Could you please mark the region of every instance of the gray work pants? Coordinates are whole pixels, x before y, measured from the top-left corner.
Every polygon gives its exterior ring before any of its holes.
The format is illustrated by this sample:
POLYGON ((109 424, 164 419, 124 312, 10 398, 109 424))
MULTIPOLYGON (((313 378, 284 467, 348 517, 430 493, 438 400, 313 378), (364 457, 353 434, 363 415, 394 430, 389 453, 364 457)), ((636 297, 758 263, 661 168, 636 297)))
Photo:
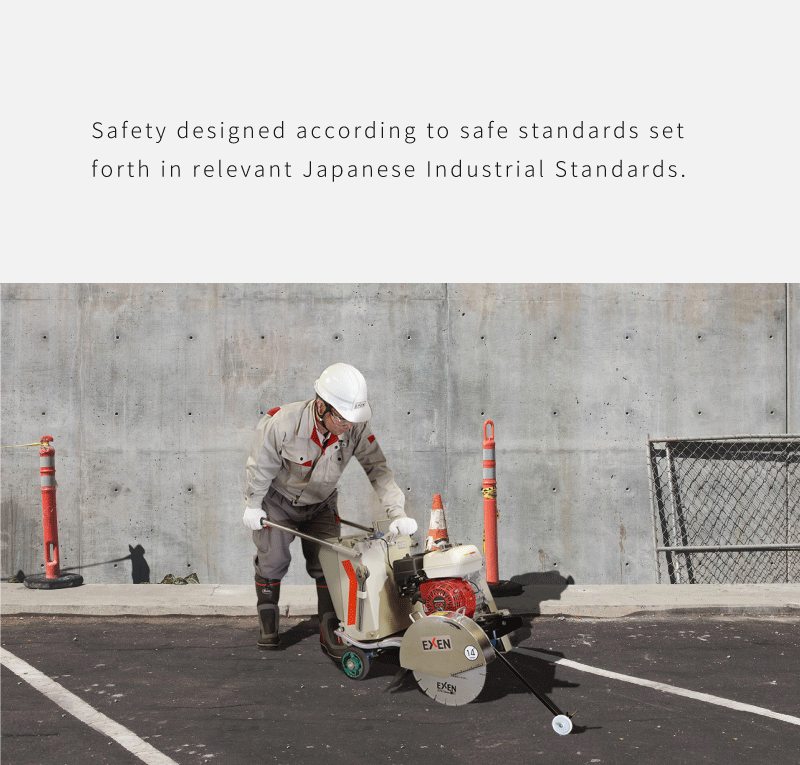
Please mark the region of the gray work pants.
MULTIPOLYGON (((340 536, 340 525, 337 509, 337 489, 323 502, 310 505, 297 505, 271 487, 262 503, 262 508, 267 514, 268 519, 297 530, 323 539, 340 536)), ((288 570, 291 561, 290 546, 295 537, 290 533, 271 528, 263 528, 253 532, 253 540, 257 548, 254 564, 256 574, 268 581, 282 580, 288 570)), ((319 546, 304 539, 300 539, 308 573, 314 579, 322 578, 323 574, 319 559, 319 546)))

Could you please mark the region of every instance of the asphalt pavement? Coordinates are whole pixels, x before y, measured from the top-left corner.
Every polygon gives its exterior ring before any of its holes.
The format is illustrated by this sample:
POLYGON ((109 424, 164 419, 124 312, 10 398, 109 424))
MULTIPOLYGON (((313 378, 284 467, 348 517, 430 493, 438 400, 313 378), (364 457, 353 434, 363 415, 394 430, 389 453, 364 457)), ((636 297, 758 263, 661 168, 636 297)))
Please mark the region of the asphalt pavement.
POLYGON ((295 763, 521 763, 680 763, 797 765, 800 748, 800 618, 796 615, 698 615, 664 614, 615 618, 540 616, 529 618, 515 634, 509 660, 526 681, 566 713, 574 713, 572 733, 561 737, 551 729, 552 713, 497 658, 488 665, 485 686, 475 702, 446 707, 425 696, 408 674, 390 691, 399 668, 389 657, 374 662, 367 678, 354 682, 320 650, 313 616, 283 619, 283 650, 263 652, 255 647, 256 627, 253 617, 4 616, 2 635, 2 762, 11 765, 83 765, 90 762, 112 765, 155 765, 295 763))
POLYGON ((508 659, 527 682, 564 712, 574 713, 572 733, 559 737, 551 727, 552 713, 501 660, 490 661, 482 693, 472 703, 446 707, 423 694, 411 674, 403 675, 392 653, 375 660, 365 680, 351 680, 319 647, 316 619, 301 587, 288 598, 289 616, 282 619, 282 651, 258 651, 251 587, 212 585, 87 585, 58 591, 30 590, 19 584, 2 584, 2 764, 19 765, 106 763, 116 765, 158 765, 346 762, 483 763, 681 763, 798 765, 800 746, 800 591, 797 585, 662 585, 634 588, 592 586, 526 587, 521 595, 499 599, 497 604, 523 616, 523 627, 514 633, 508 659))

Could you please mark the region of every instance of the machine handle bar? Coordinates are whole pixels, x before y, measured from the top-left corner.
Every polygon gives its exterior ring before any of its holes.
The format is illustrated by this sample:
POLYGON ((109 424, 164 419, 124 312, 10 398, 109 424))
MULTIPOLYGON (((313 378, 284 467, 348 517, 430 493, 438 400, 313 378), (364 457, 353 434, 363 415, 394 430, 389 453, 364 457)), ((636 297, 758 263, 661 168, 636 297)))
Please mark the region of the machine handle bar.
POLYGON ((272 527, 276 529, 290 533, 301 538, 315 543, 333 550, 341 554, 351 558, 358 559, 362 557, 361 553, 341 545, 333 543, 327 541, 266 519, 262 517, 261 522, 262 527, 272 527))
POLYGON ((339 518, 340 522, 346 525, 354 527, 367 532, 373 532, 372 528, 350 521, 346 520, 342 518, 339 518))
MULTIPOLYGON (((534 688, 500 651, 495 650, 495 656, 501 659, 505 666, 509 668, 514 675, 521 681, 532 694, 536 696, 551 713, 556 716, 563 714, 561 711, 551 700, 534 688)), ((572 715, 567 715, 567 717, 572 717, 572 715)))

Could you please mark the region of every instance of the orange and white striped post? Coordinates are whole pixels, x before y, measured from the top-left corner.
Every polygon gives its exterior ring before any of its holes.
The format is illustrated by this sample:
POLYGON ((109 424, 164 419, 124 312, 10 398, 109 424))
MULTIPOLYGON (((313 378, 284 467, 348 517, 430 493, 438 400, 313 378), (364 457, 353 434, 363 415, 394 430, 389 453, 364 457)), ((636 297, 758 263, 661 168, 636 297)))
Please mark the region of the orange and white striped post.
POLYGON ((53 440, 52 436, 42 436, 40 440, 42 444, 39 451, 42 501, 42 509, 46 578, 50 580, 59 578, 60 572, 58 545, 57 513, 55 469, 55 450, 51 445, 53 440))
POLYGON ((83 576, 70 573, 62 574, 60 570, 56 494, 55 463, 55 450, 51 445, 53 440, 52 436, 42 436, 40 440, 40 466, 42 505, 42 516, 44 537, 45 575, 25 576, 24 583, 27 587, 37 589, 58 589, 83 584, 83 576))
POLYGON ((498 512, 497 507, 497 487, 495 467, 495 456, 494 423, 490 420, 486 420, 484 424, 483 459, 483 495, 484 517, 484 550, 486 569, 487 584, 494 584, 499 583, 498 560, 497 525, 498 512))

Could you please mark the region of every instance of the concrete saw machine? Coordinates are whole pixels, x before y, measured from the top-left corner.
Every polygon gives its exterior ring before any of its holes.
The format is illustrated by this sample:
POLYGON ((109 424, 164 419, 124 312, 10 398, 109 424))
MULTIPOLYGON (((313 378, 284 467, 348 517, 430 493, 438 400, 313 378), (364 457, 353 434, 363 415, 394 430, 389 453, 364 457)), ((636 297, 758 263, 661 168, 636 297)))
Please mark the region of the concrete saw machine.
POLYGON ((522 625, 522 618, 498 609, 485 579, 483 556, 475 545, 452 545, 447 542, 428 552, 413 552, 415 545, 410 536, 393 536, 388 533, 389 519, 375 521, 372 528, 342 520, 343 524, 360 529, 361 533, 323 540, 271 521, 262 523, 319 544, 321 563, 335 611, 321 616, 320 628, 327 652, 351 680, 362 680, 367 676, 373 659, 391 651, 397 658, 402 669, 393 686, 410 671, 420 690, 438 703, 456 706, 474 701, 485 685, 488 664, 498 658, 552 714, 552 728, 562 736, 572 731, 572 714, 564 714, 548 698, 532 686, 502 654, 512 649, 508 636, 522 625))

